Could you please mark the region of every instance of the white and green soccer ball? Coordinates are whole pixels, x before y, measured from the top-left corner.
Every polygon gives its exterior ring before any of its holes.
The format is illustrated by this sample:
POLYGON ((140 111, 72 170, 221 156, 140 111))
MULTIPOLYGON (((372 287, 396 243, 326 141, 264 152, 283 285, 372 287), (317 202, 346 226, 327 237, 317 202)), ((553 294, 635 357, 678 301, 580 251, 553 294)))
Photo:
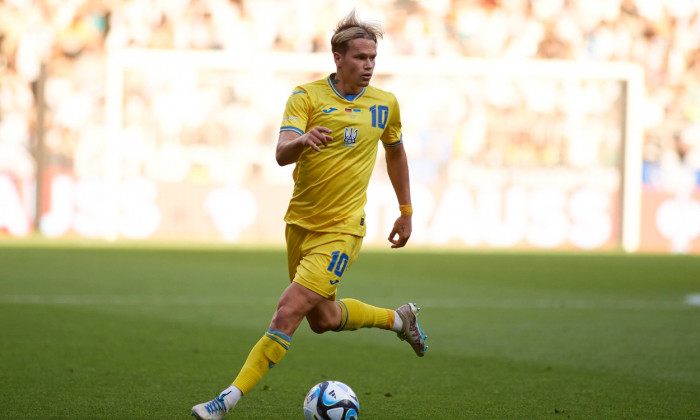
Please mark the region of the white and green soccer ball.
POLYGON ((303 407, 305 420, 357 420, 359 417, 359 401, 354 391, 347 385, 338 381, 324 381, 312 387, 305 398, 303 407))

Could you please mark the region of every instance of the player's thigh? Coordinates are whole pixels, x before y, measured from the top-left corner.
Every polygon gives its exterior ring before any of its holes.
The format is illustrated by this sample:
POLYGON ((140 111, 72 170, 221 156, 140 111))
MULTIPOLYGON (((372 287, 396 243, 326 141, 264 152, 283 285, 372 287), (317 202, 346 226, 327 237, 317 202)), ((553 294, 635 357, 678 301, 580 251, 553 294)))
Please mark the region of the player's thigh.
POLYGON ((311 233, 310 231, 292 224, 286 224, 285 235, 287 250, 288 273, 290 282, 293 280, 296 273, 297 268, 301 261, 304 253, 304 244, 307 238, 311 233))
POLYGON ((319 233, 313 232, 308 235, 302 247, 302 256, 295 270, 293 281, 311 290, 328 299, 334 300, 337 289, 347 271, 357 258, 362 242, 362 238, 353 235, 332 233, 319 233))

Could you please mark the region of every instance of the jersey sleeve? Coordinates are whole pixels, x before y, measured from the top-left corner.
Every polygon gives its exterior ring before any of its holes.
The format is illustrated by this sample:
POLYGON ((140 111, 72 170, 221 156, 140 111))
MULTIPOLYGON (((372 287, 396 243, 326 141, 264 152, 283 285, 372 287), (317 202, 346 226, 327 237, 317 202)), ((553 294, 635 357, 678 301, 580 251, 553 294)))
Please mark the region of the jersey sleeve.
POLYGON ((308 120, 309 120, 310 99, 308 91, 300 87, 296 87, 291 94, 287 101, 280 129, 280 132, 287 131, 295 132, 302 135, 306 132, 308 120))
POLYGON ((402 141, 400 110, 398 102, 392 93, 391 96, 389 119, 387 122, 386 128, 382 134, 381 139, 385 147, 391 147, 399 145, 403 142, 402 141))

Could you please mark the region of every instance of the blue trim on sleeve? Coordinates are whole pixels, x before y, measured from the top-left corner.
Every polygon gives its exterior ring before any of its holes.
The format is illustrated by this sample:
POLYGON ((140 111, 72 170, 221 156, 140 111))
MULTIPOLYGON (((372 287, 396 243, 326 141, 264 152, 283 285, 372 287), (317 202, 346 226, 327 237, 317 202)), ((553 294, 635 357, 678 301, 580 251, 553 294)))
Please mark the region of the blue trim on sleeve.
POLYGON ((292 131, 297 133, 301 135, 306 134, 302 130, 296 127, 290 126, 283 126, 280 128, 280 132, 288 131, 292 131))
POLYGON ((395 147, 402 144, 402 139, 399 140, 395 142, 390 144, 384 143, 384 146, 387 147, 395 147))

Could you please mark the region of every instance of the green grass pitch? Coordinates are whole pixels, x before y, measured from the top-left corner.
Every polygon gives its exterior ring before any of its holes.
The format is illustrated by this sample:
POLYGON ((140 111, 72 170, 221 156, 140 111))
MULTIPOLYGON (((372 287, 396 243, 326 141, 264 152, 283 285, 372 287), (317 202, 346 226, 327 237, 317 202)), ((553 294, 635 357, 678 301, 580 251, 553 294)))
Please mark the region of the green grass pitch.
MULTIPOLYGON (((415 356, 409 346, 387 331, 372 330, 314 335, 304 323, 294 337, 289 353, 237 406, 230 419, 302 419, 302 399, 313 384, 331 378, 353 386, 361 402, 360 419, 700 419, 700 261, 694 256, 549 253, 380 251, 367 248, 345 276, 340 286, 340 297, 354 297, 379 306, 396 307, 410 300, 421 305, 421 323, 431 348, 423 359, 415 356)), ((124 247, 114 246, 63 246, 0 242, 0 414, 7 419, 187 419, 192 405, 210 399, 231 382, 250 349, 266 329, 280 293, 287 283, 285 254, 281 249, 124 247)))

